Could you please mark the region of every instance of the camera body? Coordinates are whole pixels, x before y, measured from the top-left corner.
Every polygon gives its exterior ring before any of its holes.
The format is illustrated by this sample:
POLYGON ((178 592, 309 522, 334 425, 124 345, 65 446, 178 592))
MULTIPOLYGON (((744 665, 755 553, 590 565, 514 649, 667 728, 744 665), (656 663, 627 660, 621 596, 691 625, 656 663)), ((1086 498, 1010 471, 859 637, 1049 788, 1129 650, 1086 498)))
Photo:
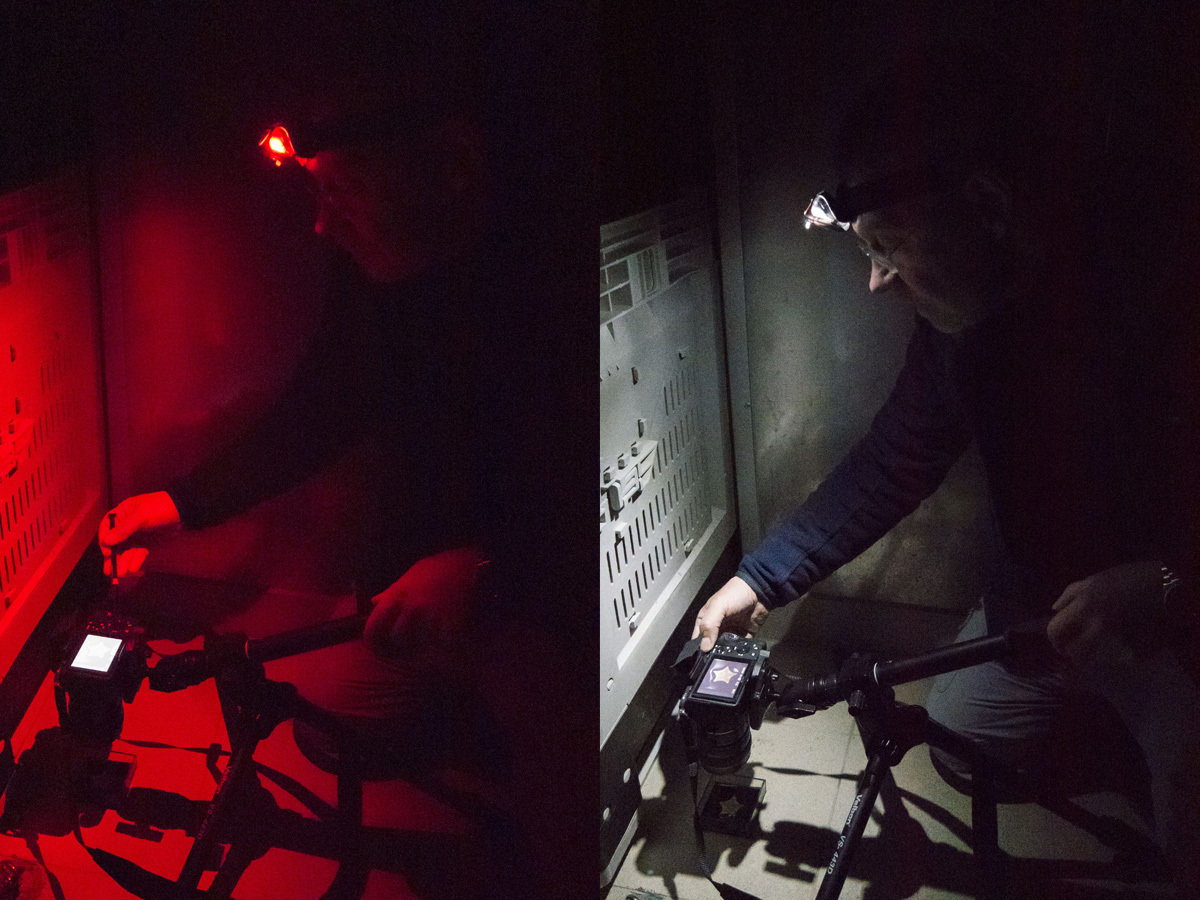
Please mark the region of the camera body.
POLYGON ((119 736, 123 722, 123 703, 131 702, 148 670, 147 662, 149 651, 144 639, 144 629, 129 620, 108 612, 101 612, 93 615, 82 630, 74 635, 67 646, 67 655, 56 671, 55 692, 61 727, 101 743, 110 742, 119 736))
POLYGON ((713 648, 706 653, 697 653, 690 674, 690 682, 681 699, 681 716, 702 766, 712 774, 727 774, 737 771, 748 760, 751 743, 749 729, 761 727, 763 714, 773 695, 768 661, 770 652, 762 641, 726 633, 720 635, 713 648))

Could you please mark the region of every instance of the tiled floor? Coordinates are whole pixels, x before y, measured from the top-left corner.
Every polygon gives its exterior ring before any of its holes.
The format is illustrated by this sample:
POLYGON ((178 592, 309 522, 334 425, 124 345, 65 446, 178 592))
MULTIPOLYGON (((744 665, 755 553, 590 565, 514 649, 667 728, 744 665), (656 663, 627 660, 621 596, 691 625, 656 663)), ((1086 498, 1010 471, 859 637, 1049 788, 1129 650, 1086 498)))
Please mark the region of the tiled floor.
MULTIPOLYGON (((755 734, 747 773, 766 782, 756 835, 751 838, 707 834, 708 859, 716 861, 715 878, 762 900, 801 900, 815 896, 856 791, 856 777, 867 761, 854 722, 843 703, 807 719, 767 721, 755 734)), ((933 769, 926 747, 913 748, 893 771, 905 815, 888 819, 881 829, 881 800, 856 853, 842 897, 871 900, 912 897, 933 900, 976 896, 976 869, 970 849, 970 801, 945 783, 933 769)), ((1038 805, 1001 805, 999 823, 1001 849, 1014 856, 1012 896, 1035 898, 1171 897, 1172 893, 1157 874, 1125 879, 1113 866, 1114 853, 1093 835, 1038 805)), ((670 898, 674 900, 709 900, 720 895, 701 872, 691 825, 692 802, 680 748, 668 732, 662 753, 645 780, 637 834, 606 900, 670 898)), ((1122 823, 1143 833, 1146 829, 1130 801, 1109 792, 1078 797, 1081 822, 1091 813, 1120 832, 1122 823)), ((829 671, 829 656, 788 639, 774 647, 772 662, 783 671, 797 674, 829 671)), ((930 683, 916 682, 896 689, 901 702, 921 703, 930 683)), ((904 613, 886 639, 904 645, 903 632, 929 623, 906 621, 904 613)), ((954 620, 945 616, 938 638, 953 636, 954 620)), ((779 638, 788 623, 782 623, 767 639, 779 638)))

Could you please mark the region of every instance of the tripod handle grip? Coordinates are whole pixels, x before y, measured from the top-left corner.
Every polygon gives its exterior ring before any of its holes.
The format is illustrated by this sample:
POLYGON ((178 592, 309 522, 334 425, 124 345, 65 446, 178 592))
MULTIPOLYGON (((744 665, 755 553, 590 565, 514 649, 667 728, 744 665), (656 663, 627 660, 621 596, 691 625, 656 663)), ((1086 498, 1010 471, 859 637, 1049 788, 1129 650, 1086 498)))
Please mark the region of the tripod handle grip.
POLYGON ((951 644, 918 656, 892 661, 874 662, 870 656, 852 656, 837 673, 801 679, 778 679, 787 682, 776 688, 776 706, 781 715, 790 715, 789 710, 794 710, 794 715, 806 715, 814 709, 825 709, 848 697, 853 690, 873 685, 890 686, 934 676, 958 669, 1011 656, 1023 656, 1048 648, 1046 629, 1051 617, 1046 616, 1017 625, 1002 634, 951 644))
POLYGON ((852 691, 869 685, 873 679, 873 659, 868 655, 856 654, 845 661, 838 672, 821 676, 792 680, 778 691, 777 709, 781 715, 790 716, 789 710, 793 710, 797 716, 806 715, 814 709, 825 709, 848 697, 852 691))
POLYGON ((963 668, 1008 657, 1027 655, 1048 647, 1045 629, 1051 617, 1046 616, 1016 626, 1001 634, 951 644, 922 655, 896 661, 879 662, 874 669, 874 680, 881 685, 895 685, 938 675, 963 668))
POLYGON ((776 701, 776 709, 779 714, 786 717, 799 718, 821 709, 826 709, 843 699, 840 680, 837 674, 792 680, 780 689, 776 701))
POLYGON ((266 638, 246 641, 246 657, 254 662, 265 662, 358 639, 362 636, 369 613, 358 613, 316 625, 297 629, 266 638))

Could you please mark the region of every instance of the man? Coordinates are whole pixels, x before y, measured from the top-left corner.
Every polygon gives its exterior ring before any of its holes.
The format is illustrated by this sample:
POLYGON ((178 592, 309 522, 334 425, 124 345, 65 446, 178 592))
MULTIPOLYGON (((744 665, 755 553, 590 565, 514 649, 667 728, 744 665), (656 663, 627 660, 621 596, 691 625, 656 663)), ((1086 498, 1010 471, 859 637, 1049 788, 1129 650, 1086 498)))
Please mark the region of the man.
MULTIPOLYGON (((416 678, 393 670, 411 663, 393 658, 401 636, 418 636, 430 654, 460 634, 494 548, 487 545, 494 512, 477 477, 491 464, 482 454, 488 436, 474 432, 475 411, 481 402, 479 279, 487 201, 482 134, 458 98, 438 94, 392 97, 357 93, 330 117, 296 133, 297 151, 320 204, 314 229, 345 253, 320 330, 284 392, 247 434, 164 491, 127 498, 103 519, 98 537, 106 557, 139 532, 174 527, 202 528, 221 522, 298 483, 358 439, 366 441, 372 463, 364 472, 373 501, 360 535, 359 589, 375 601, 365 637, 374 654, 359 651, 345 664, 360 676, 345 680, 344 691, 375 669, 371 681, 416 678)), ((377 684, 361 696, 323 697, 344 714, 393 721, 412 714, 384 703, 377 684)), ((116 554, 116 574, 123 577, 140 569, 148 552, 136 547, 116 554)))
MULTIPOLYGON (((1128 178, 1110 178, 1111 158, 1090 162, 1075 143, 1038 124, 1033 93, 1019 90, 1003 64, 989 69, 985 57, 948 52, 912 58, 889 68, 855 103, 838 139, 839 188, 833 196, 817 195, 806 216, 812 224, 848 230, 871 261, 870 290, 890 293, 912 307, 919 320, 896 386, 866 435, 806 501, 771 532, 698 614, 694 631, 707 650, 722 630, 753 634, 773 607, 792 601, 873 543, 933 492, 970 441, 978 443, 1007 560, 959 637, 966 640, 1053 612, 1048 635, 1057 655, 974 667, 938 680, 927 703, 932 718, 973 739, 990 757, 1015 768, 1035 768, 1065 705, 1081 693, 1097 694, 1112 704, 1141 746, 1151 773, 1157 831, 1181 885, 1200 885, 1200 692, 1163 635, 1182 631, 1191 619, 1180 604, 1194 580, 1185 467, 1194 433, 1183 418, 1187 393, 1174 339, 1188 332, 1168 326, 1166 317, 1177 313, 1167 265, 1179 248, 1131 237, 1108 241, 1128 178)), ((1154 208, 1175 224, 1168 205, 1154 208)))
MULTIPOLYGON (((570 41, 535 54, 523 5, 487 7, 477 34, 488 36, 494 59, 443 41, 444 15, 435 3, 405 44, 386 30, 389 11, 411 26, 395 4, 381 4, 370 24, 375 55, 350 47, 345 77, 321 84, 315 119, 293 130, 294 149, 319 202, 315 229, 343 253, 319 331, 281 396, 241 438, 163 490, 124 499, 100 525, 106 570, 124 576, 141 569, 148 553, 135 540, 143 532, 214 525, 296 485, 358 441, 367 505, 357 536, 356 588, 373 603, 364 639, 313 653, 295 681, 302 696, 338 714, 405 774, 437 775, 473 808, 500 807, 519 823, 519 831, 482 815, 490 867, 473 866, 470 855, 428 861, 442 875, 430 896, 507 897, 515 885, 553 895, 592 857, 577 836, 583 826, 571 773, 587 730, 559 733, 582 717, 560 695, 588 675, 559 639, 585 617, 571 600, 550 592, 549 583, 573 597, 574 544, 546 551, 530 536, 559 522, 565 481, 538 469, 546 441, 547 404, 578 386, 561 364, 552 387, 531 381, 527 368, 545 371, 566 358, 546 353, 546 331, 567 340, 556 303, 575 299, 559 280, 577 258, 593 259, 590 232, 566 207, 587 208, 572 162, 583 157, 569 142, 556 143, 541 118, 562 98, 502 55, 526 50, 552 72, 568 61, 570 41), (470 77, 484 63, 492 67, 486 88, 470 77), (522 179, 535 181, 542 195, 527 201, 522 179), (553 605, 562 629, 543 627, 553 605)), ((297 724, 296 743, 317 765, 333 766, 332 747, 297 724)), ((541 20, 566 31, 565 8, 541 20)), ((553 412, 572 419, 573 407, 560 404, 553 412)), ((385 815, 390 799, 374 804, 385 815)))

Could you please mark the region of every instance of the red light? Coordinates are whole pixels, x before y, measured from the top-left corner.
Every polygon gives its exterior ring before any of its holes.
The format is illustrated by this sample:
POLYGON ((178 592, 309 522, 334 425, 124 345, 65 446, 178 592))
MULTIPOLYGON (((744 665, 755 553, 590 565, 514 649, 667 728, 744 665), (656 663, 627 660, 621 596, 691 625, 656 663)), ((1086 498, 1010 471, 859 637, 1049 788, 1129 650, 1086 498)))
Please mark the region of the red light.
POLYGON ((276 124, 269 129, 259 142, 259 146, 263 148, 263 153, 278 166, 282 165, 284 161, 292 159, 303 165, 308 161, 296 155, 290 136, 286 128, 281 124, 276 124))

